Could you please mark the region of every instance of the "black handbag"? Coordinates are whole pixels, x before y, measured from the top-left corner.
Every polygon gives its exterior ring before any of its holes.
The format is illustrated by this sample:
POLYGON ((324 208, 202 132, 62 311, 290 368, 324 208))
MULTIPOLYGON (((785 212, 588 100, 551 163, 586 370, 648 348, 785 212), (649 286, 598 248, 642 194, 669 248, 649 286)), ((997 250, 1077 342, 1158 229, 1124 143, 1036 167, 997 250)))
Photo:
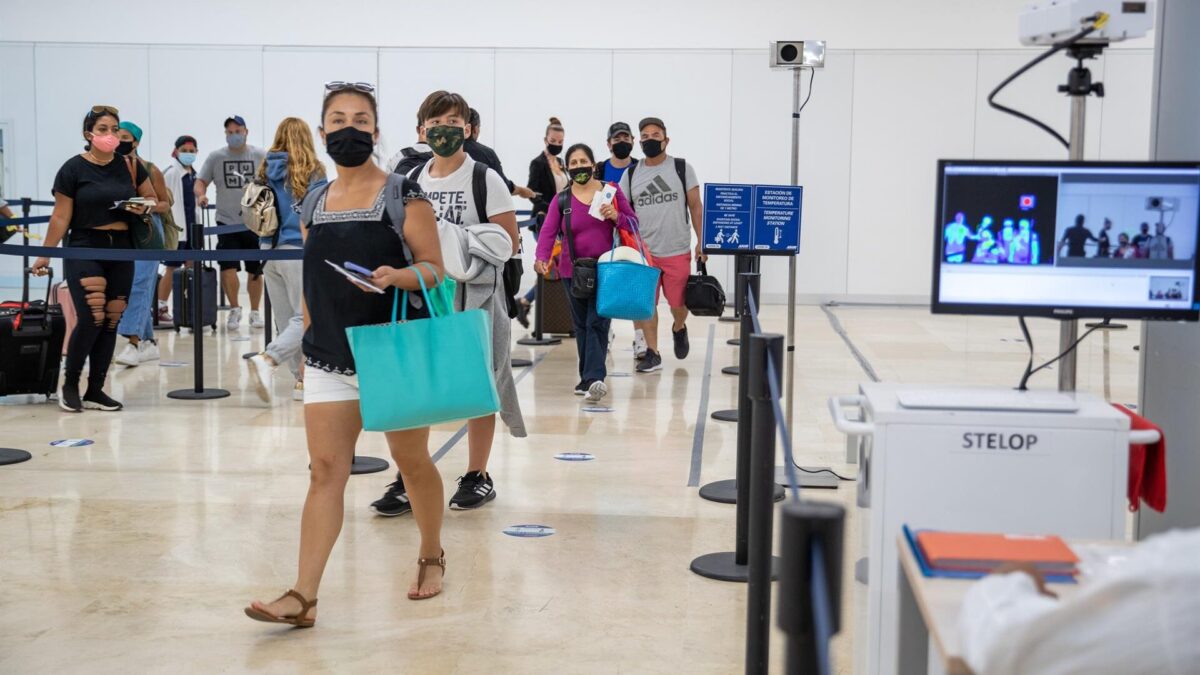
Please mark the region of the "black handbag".
POLYGON ((571 290, 572 296, 578 299, 589 299, 595 297, 597 290, 597 258, 576 258, 573 235, 571 227, 571 196, 569 187, 558 195, 559 206, 567 245, 567 255, 571 258, 573 268, 571 290))
POLYGON ((708 275, 705 262, 698 262, 698 274, 690 275, 687 281, 685 291, 685 304, 689 312, 697 316, 706 316, 719 317, 723 315, 726 303, 725 293, 718 279, 708 275))

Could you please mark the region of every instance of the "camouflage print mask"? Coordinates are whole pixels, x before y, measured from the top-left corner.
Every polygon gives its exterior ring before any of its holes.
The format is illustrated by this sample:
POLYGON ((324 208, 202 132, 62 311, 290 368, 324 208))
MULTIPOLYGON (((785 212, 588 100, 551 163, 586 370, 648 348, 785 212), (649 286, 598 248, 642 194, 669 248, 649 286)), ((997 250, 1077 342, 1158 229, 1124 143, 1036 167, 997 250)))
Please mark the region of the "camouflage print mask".
POLYGON ((451 126, 436 126, 426 130, 427 142, 434 153, 443 157, 450 157, 456 154, 464 144, 465 138, 465 131, 463 127, 451 126))

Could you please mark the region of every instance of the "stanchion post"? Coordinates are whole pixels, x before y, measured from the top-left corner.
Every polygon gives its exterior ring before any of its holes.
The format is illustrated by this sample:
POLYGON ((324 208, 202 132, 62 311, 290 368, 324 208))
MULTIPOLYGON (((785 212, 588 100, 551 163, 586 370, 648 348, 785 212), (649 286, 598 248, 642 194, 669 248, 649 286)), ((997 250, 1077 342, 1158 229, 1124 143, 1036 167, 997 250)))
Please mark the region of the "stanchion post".
MULTIPOLYGON (((168 398, 187 400, 207 400, 227 397, 231 394, 226 390, 214 388, 206 390, 203 380, 203 352, 202 341, 204 329, 203 320, 203 275, 205 268, 198 259, 192 263, 191 293, 192 303, 192 327, 194 358, 194 385, 192 390, 175 390, 167 394, 168 398)), ((192 242, 202 242, 202 223, 193 223, 192 242)), ((186 262, 183 269, 187 269, 186 262)))
POLYGON ((813 595, 814 581, 814 552, 819 552, 824 573, 825 597, 829 600, 828 633, 824 640, 840 631, 842 574, 845 510, 841 505, 827 502, 800 501, 787 504, 781 509, 781 563, 777 625, 787 636, 786 672, 790 675, 815 675, 820 672, 818 655, 823 650, 828 654, 828 644, 819 644, 813 595))
MULTIPOLYGON (((753 403, 750 397, 750 379, 752 375, 751 350, 742 346, 739 350, 740 373, 738 384, 738 415, 736 441, 736 518, 735 551, 737 564, 747 564, 749 535, 751 471, 751 459, 753 436, 753 403)), ((748 296, 753 293, 756 305, 759 297, 760 277, 756 272, 743 273, 746 296, 742 300, 741 336, 742 344, 748 346, 754 331, 755 316, 749 307, 748 296)))
MULTIPOLYGON (((776 430, 776 418, 770 390, 771 375, 768 371, 768 356, 776 365, 774 376, 776 389, 782 385, 779 366, 783 363, 783 335, 755 333, 749 337, 748 348, 744 347, 742 352, 748 352, 748 375, 741 379, 747 382, 748 397, 752 403, 752 417, 751 428, 751 456, 746 507, 748 514, 748 589, 746 629, 745 673, 767 675, 769 663, 773 529, 774 473, 776 430)), ((738 509, 742 509, 743 501, 739 499, 738 509)))

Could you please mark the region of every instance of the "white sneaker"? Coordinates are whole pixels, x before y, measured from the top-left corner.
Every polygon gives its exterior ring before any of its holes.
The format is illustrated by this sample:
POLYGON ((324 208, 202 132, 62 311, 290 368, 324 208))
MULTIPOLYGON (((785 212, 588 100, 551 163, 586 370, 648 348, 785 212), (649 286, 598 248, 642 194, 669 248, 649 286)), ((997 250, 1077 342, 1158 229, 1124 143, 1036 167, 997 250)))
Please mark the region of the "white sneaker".
POLYGON ((144 340, 139 343, 138 352, 140 362, 146 362, 160 359, 160 352, 157 344, 148 340, 144 340))
POLYGON ((132 367, 136 367, 141 361, 139 354, 139 347, 129 342, 119 355, 115 359, 116 364, 132 367))
POLYGON ((275 369, 267 360, 264 354, 259 353, 247 360, 250 377, 255 386, 257 393, 261 400, 269 404, 272 402, 272 380, 275 369))
POLYGON ((226 325, 228 331, 236 331, 240 329, 241 317, 242 315, 240 307, 236 307, 229 310, 229 314, 226 325))
POLYGON ((608 392, 606 384, 602 381, 597 380, 590 385, 585 400, 590 403, 596 403, 600 401, 606 396, 608 392))
POLYGON ((641 360, 646 354, 648 347, 642 330, 639 329, 635 331, 635 338, 633 344, 634 355, 636 360, 641 360))
POLYGON ((295 401, 303 402, 304 398, 304 386, 302 381, 298 381, 295 385, 292 392, 292 399, 295 401))
POLYGON ((258 311, 251 311, 249 323, 252 329, 262 329, 265 325, 264 321, 260 312, 258 311))

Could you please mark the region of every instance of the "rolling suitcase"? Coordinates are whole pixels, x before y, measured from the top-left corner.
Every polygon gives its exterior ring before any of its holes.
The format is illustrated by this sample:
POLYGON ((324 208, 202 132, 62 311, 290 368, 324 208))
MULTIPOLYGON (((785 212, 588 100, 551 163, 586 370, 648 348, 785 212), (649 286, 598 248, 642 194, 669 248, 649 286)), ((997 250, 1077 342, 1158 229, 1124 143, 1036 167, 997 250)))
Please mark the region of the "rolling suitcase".
MULTIPOLYGON (((193 270, 185 266, 173 270, 173 291, 172 298, 173 306, 174 326, 176 333, 181 328, 193 328, 192 278, 193 270)), ((217 302, 218 294, 216 269, 203 265, 201 269, 202 295, 202 325, 210 326, 215 333, 217 329, 217 302)))
POLYGON ((51 396, 57 392, 66 326, 60 307, 49 303, 52 278, 47 280, 47 297, 45 301, 29 302, 29 278, 26 270, 21 301, 0 303, 0 396, 28 394, 40 394, 51 396))
POLYGON ((574 336, 574 326, 572 318, 570 302, 563 282, 559 279, 547 280, 539 276, 539 292, 536 300, 542 304, 541 311, 541 332, 546 335, 557 335, 574 336))

